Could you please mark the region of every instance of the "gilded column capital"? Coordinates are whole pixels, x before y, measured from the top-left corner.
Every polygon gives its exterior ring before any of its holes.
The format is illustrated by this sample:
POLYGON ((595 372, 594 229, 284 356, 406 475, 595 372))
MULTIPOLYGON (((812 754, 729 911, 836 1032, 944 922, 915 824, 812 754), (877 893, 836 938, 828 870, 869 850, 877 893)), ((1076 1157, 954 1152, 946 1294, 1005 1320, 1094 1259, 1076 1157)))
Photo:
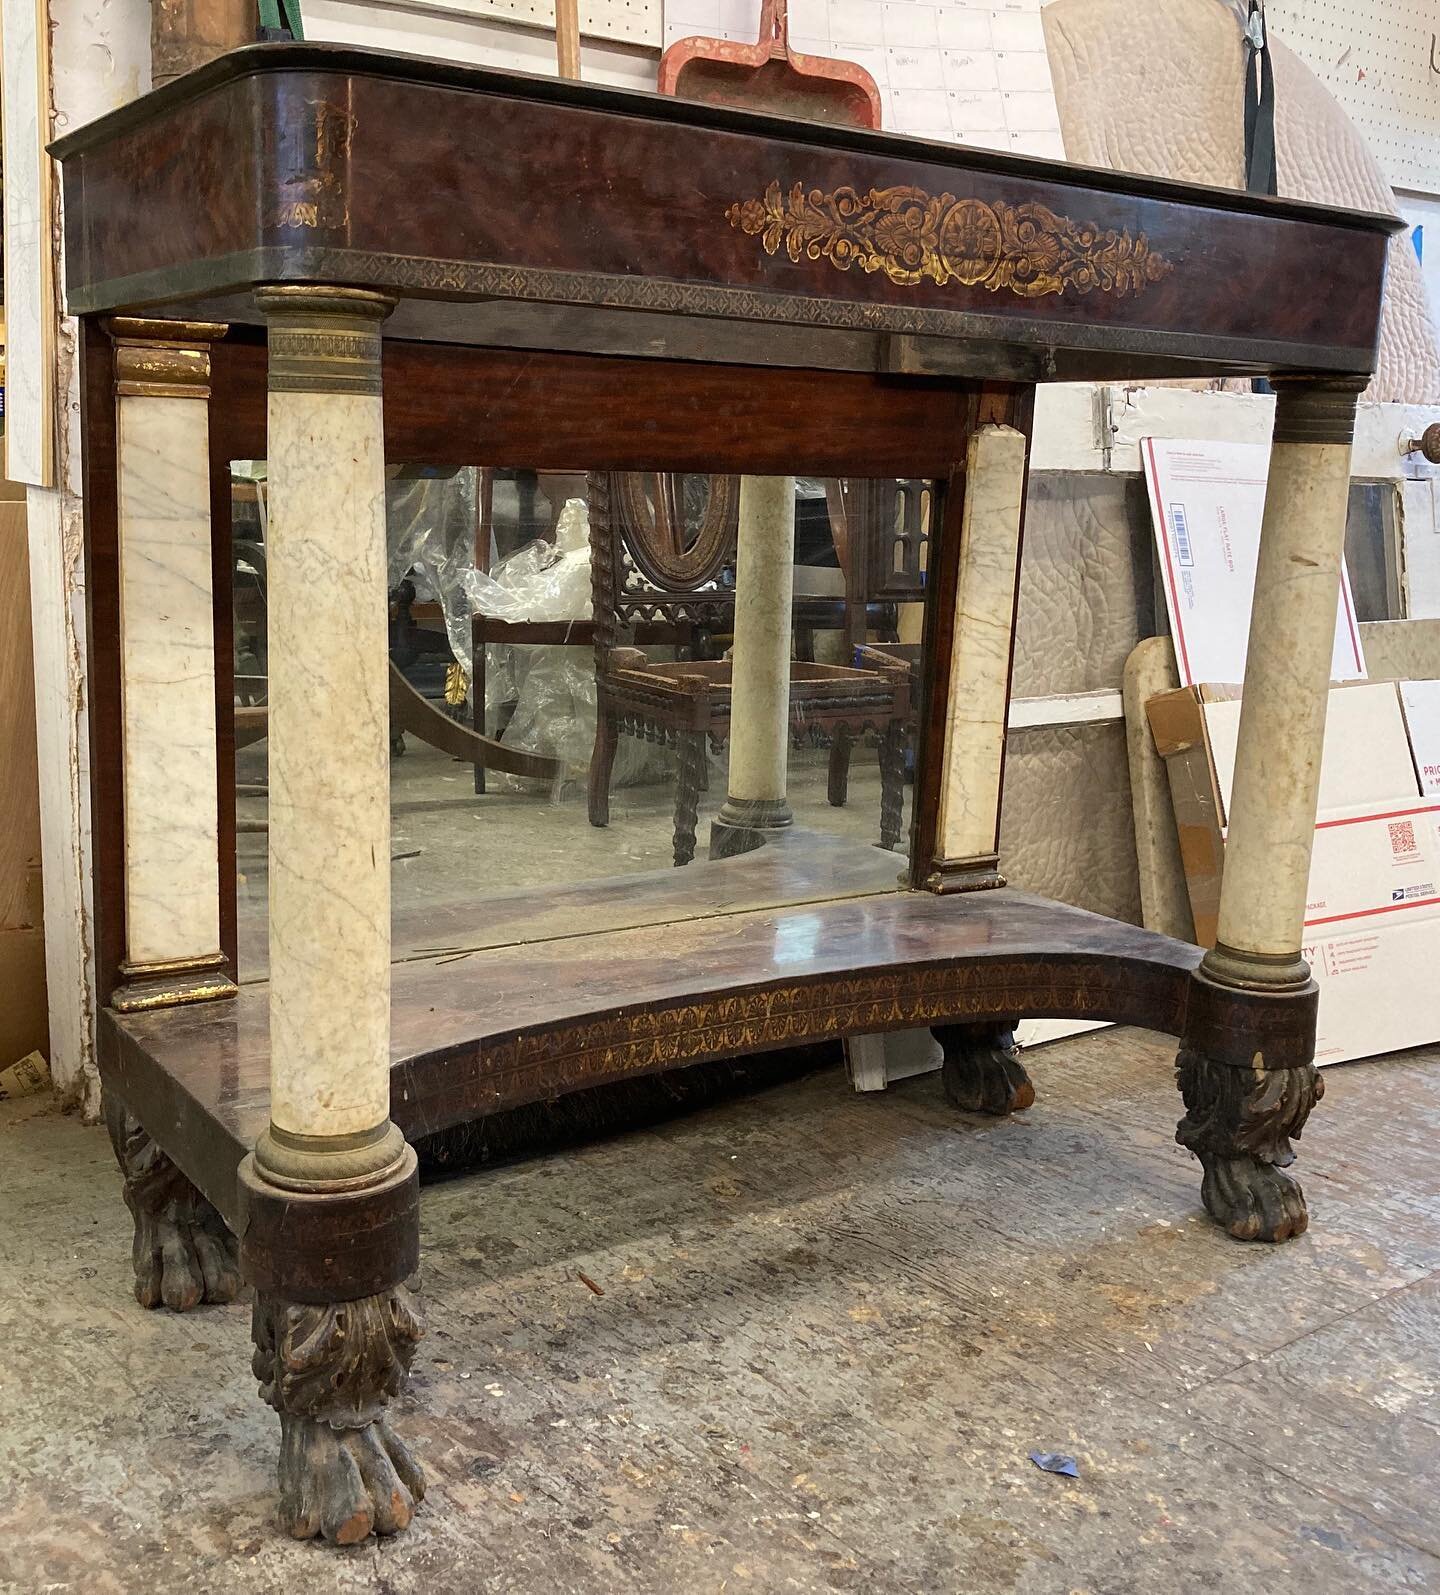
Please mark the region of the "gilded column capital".
POLYGON ((115 346, 115 392, 117 397, 134 396, 209 399, 210 344, 226 336, 226 324, 123 317, 108 320, 107 329, 115 346))
POLYGON ((256 289, 255 300, 267 323, 269 350, 268 383, 270 391, 379 395, 381 391, 381 323, 396 305, 393 297, 367 290, 333 286, 277 285, 256 289))
POLYGON ((1337 376, 1289 376, 1272 378, 1271 382, 1277 393, 1277 405, 1273 437, 1275 443, 1350 445, 1353 441, 1356 411, 1359 397, 1371 380, 1362 374, 1337 376))

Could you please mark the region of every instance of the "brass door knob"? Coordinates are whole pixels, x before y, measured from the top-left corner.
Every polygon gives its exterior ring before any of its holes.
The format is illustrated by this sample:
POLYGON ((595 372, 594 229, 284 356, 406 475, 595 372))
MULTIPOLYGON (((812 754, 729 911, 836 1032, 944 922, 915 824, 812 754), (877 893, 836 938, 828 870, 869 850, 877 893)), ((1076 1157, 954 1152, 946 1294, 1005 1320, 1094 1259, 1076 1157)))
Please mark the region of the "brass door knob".
POLYGON ((1440 464, 1440 421, 1427 427, 1420 437, 1412 440, 1406 445, 1403 452, 1407 454, 1419 453, 1431 464, 1440 464))

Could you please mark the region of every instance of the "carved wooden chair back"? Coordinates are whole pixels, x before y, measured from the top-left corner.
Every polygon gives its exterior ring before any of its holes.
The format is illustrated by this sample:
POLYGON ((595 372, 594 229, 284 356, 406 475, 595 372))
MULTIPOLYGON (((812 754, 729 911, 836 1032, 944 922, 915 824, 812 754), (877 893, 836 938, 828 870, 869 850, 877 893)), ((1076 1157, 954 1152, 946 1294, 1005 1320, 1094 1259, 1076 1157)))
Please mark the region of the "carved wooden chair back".
POLYGON ((865 645, 869 630, 880 630, 888 640, 895 640, 896 605, 923 601, 925 573, 932 517, 936 506, 936 495, 930 483, 913 480, 833 479, 827 483, 827 506, 846 589, 846 642, 851 649, 865 645))
POLYGON ((595 660, 598 673, 603 674, 611 653, 636 624, 662 621, 681 628, 690 646, 702 645, 706 632, 729 632, 734 605, 734 574, 738 519, 739 479, 735 477, 666 473, 592 473, 588 481, 595 660))

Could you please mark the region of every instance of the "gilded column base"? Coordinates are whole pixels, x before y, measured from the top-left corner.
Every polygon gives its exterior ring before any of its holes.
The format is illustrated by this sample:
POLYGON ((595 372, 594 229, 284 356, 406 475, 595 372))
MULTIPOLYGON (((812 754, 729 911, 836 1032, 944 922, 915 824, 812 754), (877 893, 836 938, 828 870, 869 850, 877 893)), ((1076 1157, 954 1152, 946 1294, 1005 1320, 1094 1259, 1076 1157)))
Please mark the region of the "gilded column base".
POLYGON ((793 826, 793 814, 786 799, 740 799, 728 796, 711 826, 709 853, 710 860, 726 859, 757 850, 793 826))
POLYGON ((1303 991, 1310 983, 1312 973, 1300 953, 1269 955, 1246 952, 1218 943, 1206 952, 1201 967, 1208 978, 1217 985, 1248 991, 1273 993, 1279 995, 1303 991))
POLYGON ((331 1136, 306 1135, 284 1130, 272 1124, 258 1137, 253 1159, 257 1177, 280 1190, 334 1196, 367 1189, 390 1180, 407 1160, 408 1149, 401 1131, 388 1118, 367 1131, 331 1136))
POLYGON ((1000 871, 998 854, 993 853, 961 859, 935 859, 924 879, 923 884, 925 890, 941 895, 996 889, 1007 885, 1006 879, 1000 871))
POLYGON ((222 953, 200 958, 147 963, 123 962, 120 966, 120 982, 110 996, 109 1004, 116 1012, 129 1013, 235 997, 238 987, 226 972, 227 961, 222 953))

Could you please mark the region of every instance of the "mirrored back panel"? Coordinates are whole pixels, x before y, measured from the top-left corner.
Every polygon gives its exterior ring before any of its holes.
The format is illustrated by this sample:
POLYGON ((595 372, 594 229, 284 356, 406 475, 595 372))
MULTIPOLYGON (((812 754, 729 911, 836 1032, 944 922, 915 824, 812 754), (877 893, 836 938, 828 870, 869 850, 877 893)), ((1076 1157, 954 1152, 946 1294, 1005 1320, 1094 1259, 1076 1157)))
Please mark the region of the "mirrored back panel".
MULTIPOLYGON (((652 923, 896 888, 907 865, 918 725, 925 686, 921 647, 928 553, 941 508, 937 483, 893 478, 745 477, 699 473, 569 472, 408 464, 387 467, 393 947, 397 958, 598 927, 603 922, 652 923), (541 924, 546 890, 591 881, 585 927, 541 924), (604 886, 653 876, 642 894, 604 886)), ((265 462, 232 464, 238 902, 242 979, 259 978, 265 968, 266 855, 267 556, 273 551, 265 462)))

